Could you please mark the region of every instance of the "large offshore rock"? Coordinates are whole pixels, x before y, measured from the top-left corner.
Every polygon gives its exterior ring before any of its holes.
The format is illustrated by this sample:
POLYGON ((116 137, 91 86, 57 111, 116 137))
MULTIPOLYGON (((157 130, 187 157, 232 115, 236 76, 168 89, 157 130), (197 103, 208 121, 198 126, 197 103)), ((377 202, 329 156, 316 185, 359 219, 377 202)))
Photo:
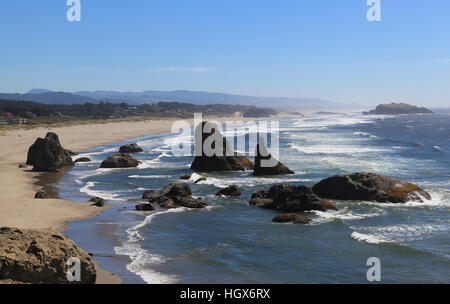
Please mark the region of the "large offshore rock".
POLYGON ((279 175, 290 174, 296 174, 286 166, 273 157, 268 151, 267 147, 263 138, 260 138, 259 144, 257 144, 256 149, 254 168, 253 176, 279 175))
POLYGON ((403 180, 388 177, 373 173, 362 172, 345 175, 337 175, 323 180, 313 186, 314 193, 323 198, 347 200, 358 200, 384 202, 399 203, 404 203, 408 201, 414 201, 423 202, 423 199, 431 200, 431 196, 425 191, 416 185, 403 180))
POLYGON ((34 166, 32 171, 43 172, 53 172, 68 166, 73 166, 74 163, 68 151, 63 148, 60 143, 58 136, 54 133, 48 132, 45 138, 38 138, 33 145, 29 147, 26 165, 34 166))
POLYGON ((141 147, 136 144, 129 144, 127 145, 121 146, 119 150, 119 153, 137 153, 145 151, 141 148, 141 147))
POLYGON ((69 268, 66 264, 70 258, 79 258, 81 269, 80 277, 81 281, 72 283, 89 284, 93 284, 96 280, 96 271, 93 263, 88 254, 81 249, 72 241, 62 234, 47 230, 25 230, 3 227, 0 231, 0 280, 8 280, 19 282, 37 284, 65 284, 70 283, 67 278, 67 272, 69 268))
POLYGON ((126 153, 118 153, 108 157, 107 159, 102 162, 100 168, 124 168, 137 167, 140 163, 140 162, 130 155, 126 153))
POLYGON ((251 205, 255 205, 267 209, 271 209, 291 213, 314 210, 322 211, 333 210, 338 210, 332 203, 322 200, 316 195, 313 192, 310 188, 303 186, 296 186, 288 184, 273 185, 269 190, 264 190, 254 193, 251 198, 250 203, 251 205))
POLYGON ((205 140, 208 143, 212 142, 211 145, 207 144, 206 146, 210 146, 214 149, 217 149, 217 153, 207 154, 202 148, 201 155, 195 157, 193 162, 190 168, 194 171, 204 172, 225 171, 242 171, 251 170, 253 167, 253 163, 246 157, 230 150, 230 146, 224 137, 217 129, 217 125, 210 122, 204 122, 198 126, 195 131, 195 147, 205 147, 205 140), (216 148, 216 143, 222 143, 222 149, 218 145, 216 148), (210 131, 206 130, 210 127, 210 131), (214 141, 211 139, 217 139, 214 141))
POLYGON ((304 224, 308 224, 311 220, 308 218, 304 216, 294 213, 288 213, 286 214, 282 214, 275 216, 272 220, 272 222, 279 223, 285 223, 304 224))

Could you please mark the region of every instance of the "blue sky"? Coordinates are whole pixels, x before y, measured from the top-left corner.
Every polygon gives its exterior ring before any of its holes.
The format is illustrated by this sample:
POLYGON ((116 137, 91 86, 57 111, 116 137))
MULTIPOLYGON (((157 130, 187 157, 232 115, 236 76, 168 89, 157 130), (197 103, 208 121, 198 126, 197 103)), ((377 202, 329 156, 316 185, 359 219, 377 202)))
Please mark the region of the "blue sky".
POLYGON ((70 23, 66 19, 66 0, 27 1, 23 0, 0 0, 0 92, 23 92, 33 88, 44 88, 67 91, 86 90, 110 90, 127 91, 187 89, 263 96, 314 97, 340 102, 355 102, 363 104, 374 104, 398 101, 427 106, 450 106, 450 0, 381 0, 382 21, 370 23, 366 18, 366 0, 282 0, 276 1, 254 0, 179 0, 136 0, 130 1, 108 0, 81 0, 82 8, 81 22, 70 23))

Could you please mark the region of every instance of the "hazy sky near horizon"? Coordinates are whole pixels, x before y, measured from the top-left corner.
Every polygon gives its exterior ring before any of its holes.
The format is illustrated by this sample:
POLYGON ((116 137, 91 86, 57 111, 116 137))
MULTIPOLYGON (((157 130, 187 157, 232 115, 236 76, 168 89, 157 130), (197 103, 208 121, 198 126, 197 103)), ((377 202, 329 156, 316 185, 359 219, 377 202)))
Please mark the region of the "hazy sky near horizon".
POLYGON ((370 105, 389 102, 403 102, 426 106, 450 106, 450 0, 381 0, 381 22, 368 22, 366 18, 366 0, 271 0, 229 0, 225 1, 199 0, 135 0, 131 1, 105 0, 81 0, 81 22, 68 22, 66 18, 66 0, 37 1, 13 0, 0 0, 0 92, 24 92, 32 88, 43 88, 62 91, 95 90, 137 91, 150 90, 198 90, 260 96, 275 96, 325 99, 338 102, 353 102, 370 105))

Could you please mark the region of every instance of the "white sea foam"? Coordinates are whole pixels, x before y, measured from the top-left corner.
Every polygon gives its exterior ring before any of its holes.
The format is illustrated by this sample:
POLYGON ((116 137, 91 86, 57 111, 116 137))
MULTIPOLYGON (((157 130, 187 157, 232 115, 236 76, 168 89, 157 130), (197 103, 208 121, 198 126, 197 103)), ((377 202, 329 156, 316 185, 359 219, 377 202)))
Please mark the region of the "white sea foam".
POLYGON ((351 237, 358 241, 363 242, 365 242, 371 244, 377 244, 391 242, 388 240, 383 238, 368 234, 365 234, 357 232, 353 232, 351 235, 351 237))
POLYGON ((132 262, 126 266, 128 270, 140 276, 143 280, 149 284, 168 284, 177 282, 176 276, 164 274, 153 270, 152 266, 165 262, 167 258, 163 256, 150 253, 141 247, 140 242, 145 239, 139 232, 140 229, 151 223, 154 217, 167 213, 182 212, 188 210, 185 208, 180 208, 176 209, 172 209, 151 214, 145 218, 146 219, 137 225, 127 229, 127 240, 120 246, 114 248, 116 254, 129 256, 132 262))
POLYGON ((312 221, 313 224, 321 224, 330 222, 336 219, 338 219, 346 221, 359 220, 367 218, 371 218, 379 216, 382 214, 379 210, 373 212, 367 213, 355 213, 347 208, 342 208, 337 211, 328 210, 327 212, 317 211, 309 211, 317 216, 312 221))
POLYGON ((384 152, 388 152, 389 150, 381 148, 373 147, 362 146, 352 145, 337 145, 333 144, 333 145, 328 144, 306 145, 300 145, 293 143, 289 143, 288 146, 292 149, 307 154, 320 154, 324 155, 329 154, 360 154, 365 153, 384 152))
POLYGON ((127 177, 137 179, 158 179, 171 178, 171 176, 169 175, 132 175, 127 177))

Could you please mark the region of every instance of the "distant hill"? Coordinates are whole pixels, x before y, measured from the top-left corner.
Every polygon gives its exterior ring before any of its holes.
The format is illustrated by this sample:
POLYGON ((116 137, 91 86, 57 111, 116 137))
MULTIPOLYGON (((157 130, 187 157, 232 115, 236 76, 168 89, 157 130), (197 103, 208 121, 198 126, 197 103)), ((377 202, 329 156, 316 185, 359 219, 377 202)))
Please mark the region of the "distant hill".
MULTIPOLYGON (((100 103, 99 100, 84 96, 76 95, 70 93, 60 92, 53 92, 49 92, 37 93, 32 93, 20 94, 18 93, 14 94, 0 93, 0 99, 9 100, 15 100, 32 101, 40 103, 49 104, 64 104, 68 105, 73 104, 98 103, 100 103)), ((36 90, 32 90, 31 92, 36 92, 36 90)))
POLYGON ((310 99, 278 97, 258 97, 243 95, 238 95, 222 93, 215 93, 199 91, 189 91, 185 90, 171 91, 158 91, 148 90, 150 91, 138 92, 93 91, 83 91, 75 92, 74 94, 88 97, 116 102, 123 102, 139 104, 148 103, 155 103, 161 101, 170 101, 183 102, 204 105, 213 103, 216 104, 229 104, 252 105, 263 107, 334 107, 350 107, 359 105, 342 104, 320 99, 308 98, 310 99))
POLYGON ((276 97, 258 97, 243 95, 236 95, 232 94, 182 90, 174 91, 159 91, 151 90, 140 92, 93 91, 63 92, 56 92, 41 88, 39 89, 33 89, 24 94, 5 94, 0 93, 0 99, 17 100, 25 100, 48 104, 77 104, 92 103, 97 104, 102 101, 106 101, 114 103, 126 103, 134 105, 149 104, 155 104, 159 102, 173 102, 188 103, 200 105, 216 104, 241 105, 278 108, 352 108, 360 106, 355 104, 343 104, 315 98, 298 98, 276 97))
POLYGON ((411 105, 403 103, 392 103, 390 104, 383 104, 379 105, 376 109, 368 112, 363 112, 364 115, 387 115, 408 114, 429 114, 433 113, 432 111, 426 108, 422 107, 418 107, 411 105))

